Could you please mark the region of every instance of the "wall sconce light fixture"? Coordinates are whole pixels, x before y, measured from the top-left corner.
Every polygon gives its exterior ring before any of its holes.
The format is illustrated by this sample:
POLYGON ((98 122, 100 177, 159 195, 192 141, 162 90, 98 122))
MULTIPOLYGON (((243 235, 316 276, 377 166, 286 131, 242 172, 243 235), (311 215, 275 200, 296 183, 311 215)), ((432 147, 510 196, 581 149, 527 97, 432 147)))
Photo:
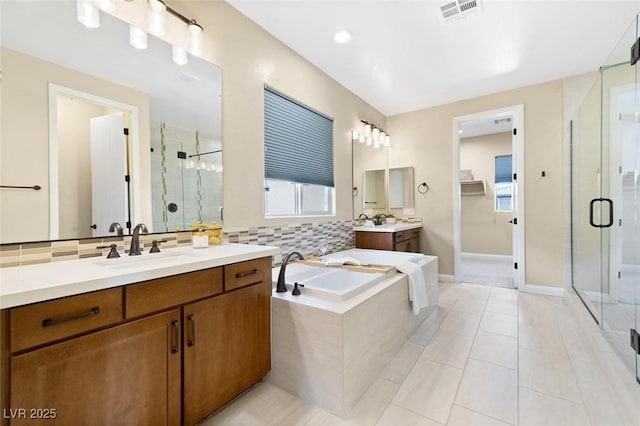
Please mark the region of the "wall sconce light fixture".
POLYGON ((361 119, 362 127, 360 130, 352 130, 352 140, 377 148, 382 147, 389 147, 391 144, 391 138, 388 133, 374 124, 361 119))
MULTIPOLYGON (((130 26, 130 44, 138 49, 146 49, 147 43, 147 33, 160 37, 166 35, 166 17, 168 12, 186 24, 188 35, 188 46, 186 50, 179 46, 173 46, 172 58, 177 65, 185 65, 188 61, 187 53, 200 57, 203 53, 203 27, 197 23, 194 19, 190 19, 165 4, 163 0, 147 0, 149 9, 146 29, 133 26, 130 26)), ((100 10, 107 12, 113 12, 116 8, 115 0, 77 0, 77 17, 79 22, 89 28, 98 28, 100 24, 100 10)))

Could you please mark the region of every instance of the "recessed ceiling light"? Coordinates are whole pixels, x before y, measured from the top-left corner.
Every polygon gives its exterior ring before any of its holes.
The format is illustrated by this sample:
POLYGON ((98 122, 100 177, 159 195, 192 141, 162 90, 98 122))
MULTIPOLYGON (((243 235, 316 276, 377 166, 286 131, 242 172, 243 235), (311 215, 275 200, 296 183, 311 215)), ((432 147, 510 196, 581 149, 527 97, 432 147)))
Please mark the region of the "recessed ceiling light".
POLYGON ((334 41, 341 44, 346 43, 351 40, 352 36, 352 35, 349 31, 345 30, 340 30, 334 34, 334 41))

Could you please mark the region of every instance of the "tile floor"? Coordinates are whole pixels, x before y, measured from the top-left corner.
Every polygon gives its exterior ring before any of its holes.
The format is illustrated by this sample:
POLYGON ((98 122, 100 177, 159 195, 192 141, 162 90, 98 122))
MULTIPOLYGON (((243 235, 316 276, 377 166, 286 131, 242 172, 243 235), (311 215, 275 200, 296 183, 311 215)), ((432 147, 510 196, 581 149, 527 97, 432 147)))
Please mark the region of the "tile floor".
POLYGON ((558 298, 517 292, 511 289, 465 284, 440 283, 440 306, 420 327, 361 400, 350 419, 342 420, 266 382, 262 382, 206 420, 201 425, 312 425, 316 426, 337 425, 387 426, 484 425, 557 426, 574 425, 639 425, 640 387, 630 371, 624 367, 574 293, 558 298))
POLYGON ((474 254, 461 253, 460 274, 461 280, 469 283, 510 288, 514 288, 513 277, 513 262, 512 258, 507 256, 491 258, 479 258, 474 254))

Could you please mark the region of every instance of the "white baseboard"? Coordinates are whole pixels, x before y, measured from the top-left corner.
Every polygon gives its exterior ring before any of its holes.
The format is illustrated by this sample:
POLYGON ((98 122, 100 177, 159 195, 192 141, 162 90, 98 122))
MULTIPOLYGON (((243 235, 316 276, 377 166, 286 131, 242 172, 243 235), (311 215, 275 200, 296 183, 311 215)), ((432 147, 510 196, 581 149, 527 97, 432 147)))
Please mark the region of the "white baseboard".
POLYGON ((595 302, 604 303, 609 303, 611 302, 611 298, 609 294, 604 295, 601 293, 593 291, 589 291, 583 290, 583 292, 588 299, 595 302))
POLYGON ((554 287, 542 286, 538 285, 524 284, 519 287, 519 290, 525 292, 535 294, 563 297, 565 293, 565 288, 561 287, 554 287))
POLYGON ((460 254, 461 258, 465 258, 480 261, 512 261, 514 256, 504 255, 486 254, 482 253, 463 252, 460 254))
POLYGON ((450 283, 455 283, 457 282, 455 278, 455 276, 451 275, 443 274, 439 274, 438 277, 439 282, 450 283))
POLYGON ((621 267, 621 271, 624 272, 628 272, 639 273, 640 271, 640 265, 628 264, 622 264, 621 267))

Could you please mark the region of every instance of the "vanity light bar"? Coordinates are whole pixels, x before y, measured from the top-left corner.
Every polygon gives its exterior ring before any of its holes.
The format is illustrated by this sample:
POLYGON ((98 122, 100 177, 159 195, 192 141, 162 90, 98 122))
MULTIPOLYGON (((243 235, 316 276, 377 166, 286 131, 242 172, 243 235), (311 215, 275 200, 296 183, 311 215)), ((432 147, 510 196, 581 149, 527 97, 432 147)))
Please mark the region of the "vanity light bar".
MULTIPOLYGON (((187 25, 188 36, 188 53, 200 57, 203 53, 203 27, 197 23, 195 19, 190 19, 175 10, 169 6, 162 0, 147 0, 149 5, 148 22, 148 33, 158 36, 164 36, 166 33, 166 14, 167 12, 178 18, 187 25)), ((98 28, 100 25, 100 10, 110 12, 116 9, 115 3, 111 0, 77 0, 77 20, 88 28, 98 28)), ((146 38, 147 34, 144 30, 137 27, 131 26, 130 31, 130 43, 135 47, 139 49, 146 49, 146 38)), ((188 62, 186 51, 182 48, 178 46, 174 46, 172 56, 175 63, 179 65, 184 65, 188 62)))
POLYGON ((391 138, 389 134, 381 128, 378 127, 374 124, 364 120, 360 120, 363 125, 362 129, 360 131, 352 130, 352 140, 368 146, 373 146, 374 148, 385 147, 389 147, 391 144, 391 138))

